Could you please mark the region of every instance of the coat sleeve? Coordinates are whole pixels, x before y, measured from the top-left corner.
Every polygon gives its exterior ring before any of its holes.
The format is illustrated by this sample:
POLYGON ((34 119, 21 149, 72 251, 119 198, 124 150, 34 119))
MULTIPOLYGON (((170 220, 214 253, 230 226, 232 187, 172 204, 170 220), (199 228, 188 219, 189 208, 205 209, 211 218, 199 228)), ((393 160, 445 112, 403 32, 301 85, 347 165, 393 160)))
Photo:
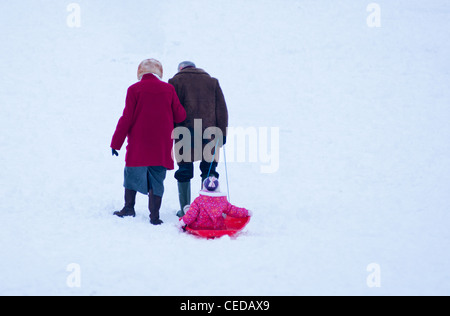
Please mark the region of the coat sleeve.
POLYGON ((199 205, 198 205, 197 201, 193 200, 195 201, 190 205, 189 209, 183 218, 182 218, 184 223, 188 226, 189 226, 196 221, 200 211, 199 205))
POLYGON ((220 128, 222 130, 223 136, 227 136, 228 118, 228 111, 224 95, 222 90, 218 81, 217 80, 216 89, 216 126, 220 128))
POLYGON ((244 218, 249 216, 249 214, 248 210, 244 208, 240 208, 235 206, 230 203, 228 203, 228 206, 226 211, 223 212, 229 216, 239 218, 244 218))
POLYGON ((133 118, 137 103, 136 97, 130 87, 127 92, 126 103, 124 111, 122 117, 120 118, 113 136, 111 144, 111 148, 117 150, 121 149, 126 138, 132 126, 133 122, 133 118))
POLYGON ((172 107, 173 117, 174 123, 181 123, 186 120, 187 115, 185 110, 183 106, 181 104, 174 87, 172 87, 172 92, 173 90, 172 97, 172 107))

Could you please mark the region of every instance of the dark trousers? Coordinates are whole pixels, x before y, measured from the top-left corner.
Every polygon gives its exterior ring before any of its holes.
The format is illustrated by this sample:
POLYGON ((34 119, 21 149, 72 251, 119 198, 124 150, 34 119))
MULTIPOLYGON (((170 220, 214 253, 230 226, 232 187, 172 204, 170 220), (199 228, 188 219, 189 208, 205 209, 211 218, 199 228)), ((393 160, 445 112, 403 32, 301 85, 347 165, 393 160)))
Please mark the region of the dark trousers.
MULTIPOLYGON (((184 183, 189 181, 194 178, 194 163, 183 163, 179 164, 179 169, 175 173, 175 177, 178 182, 184 183)), ((218 163, 214 161, 211 167, 211 162, 201 161, 200 165, 201 175, 202 179, 206 179, 208 175, 210 168, 211 168, 210 176, 214 176, 219 179, 219 174, 216 170, 218 163)))

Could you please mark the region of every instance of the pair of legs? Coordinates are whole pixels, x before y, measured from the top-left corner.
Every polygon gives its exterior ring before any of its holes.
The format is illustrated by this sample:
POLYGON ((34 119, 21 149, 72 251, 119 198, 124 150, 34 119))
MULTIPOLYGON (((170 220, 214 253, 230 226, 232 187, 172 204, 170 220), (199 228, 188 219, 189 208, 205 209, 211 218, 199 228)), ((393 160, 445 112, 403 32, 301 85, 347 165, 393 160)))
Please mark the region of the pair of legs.
MULTIPOLYGON (((159 225, 164 222, 160 219, 160 210, 162 202, 162 197, 154 194, 152 189, 148 194, 149 198, 150 223, 154 225, 159 225)), ((125 189, 125 204, 124 208, 120 211, 115 212, 114 215, 122 218, 130 216, 131 218, 136 216, 135 210, 135 206, 137 191, 132 190, 128 189, 125 189)))
MULTIPOLYGON (((190 182, 194 177, 194 163, 180 163, 178 171, 175 172, 175 177, 178 182, 178 190, 180 206, 180 211, 178 211, 177 216, 180 217, 184 216, 184 207, 191 204, 191 186, 190 182)), ((200 164, 200 167, 202 182, 209 176, 214 176, 219 179, 219 174, 216 170, 218 163, 215 161, 209 162, 203 160, 200 164)))
POLYGON ((149 199, 150 223, 154 225, 159 225, 163 223, 160 219, 160 210, 162 202, 162 198, 164 191, 164 185, 163 185, 166 175, 167 169, 163 167, 126 167, 124 174, 125 182, 124 180, 125 194, 125 205, 122 210, 114 213, 114 215, 121 217, 130 216, 135 217, 136 214, 134 209, 135 205, 137 192, 148 194, 149 199))

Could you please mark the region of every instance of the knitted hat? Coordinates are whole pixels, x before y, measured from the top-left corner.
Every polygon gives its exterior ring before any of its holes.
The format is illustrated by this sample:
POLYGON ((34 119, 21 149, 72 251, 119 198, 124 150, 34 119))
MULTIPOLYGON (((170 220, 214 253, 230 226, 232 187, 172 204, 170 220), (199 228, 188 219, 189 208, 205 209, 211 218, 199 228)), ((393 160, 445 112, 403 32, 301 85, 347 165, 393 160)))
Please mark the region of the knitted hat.
POLYGON ((219 186, 219 182, 217 178, 213 176, 210 177, 204 180, 203 185, 205 189, 212 192, 215 191, 220 191, 218 190, 219 186))

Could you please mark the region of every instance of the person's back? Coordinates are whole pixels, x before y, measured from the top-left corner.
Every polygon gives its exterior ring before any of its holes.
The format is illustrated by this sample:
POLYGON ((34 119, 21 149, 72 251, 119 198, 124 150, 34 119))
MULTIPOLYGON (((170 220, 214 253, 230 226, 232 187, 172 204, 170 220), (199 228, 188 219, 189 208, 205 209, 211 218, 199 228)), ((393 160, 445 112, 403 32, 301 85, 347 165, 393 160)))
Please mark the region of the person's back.
POLYGON ((144 166, 161 165, 161 161, 167 162, 163 165, 169 169, 173 169, 172 154, 171 150, 172 146, 172 133, 175 122, 174 117, 178 122, 183 119, 182 113, 173 108, 176 96, 171 85, 165 83, 152 74, 145 74, 141 81, 133 85, 129 88, 130 96, 136 98, 136 106, 132 115, 133 121, 133 127, 129 131, 128 137, 129 141, 128 148, 132 150, 127 152, 127 161, 132 161, 135 166, 144 165, 144 166), (167 150, 155 151, 155 148, 163 148, 167 150), (141 157, 148 157, 144 162, 141 157))
POLYGON ((129 87, 127 94, 126 106, 123 115, 119 121, 115 134, 114 134, 111 147, 118 150, 122 147, 126 137, 128 137, 128 141, 126 162, 128 167, 153 166, 163 166, 170 170, 173 170, 172 147, 172 134, 174 123, 181 122, 186 116, 184 109, 180 104, 173 86, 163 82, 153 74, 145 74, 139 82, 129 87))
POLYGON ((187 114, 187 118, 183 123, 176 125, 186 127, 193 132, 194 128, 194 119, 202 119, 202 132, 209 127, 218 127, 225 137, 228 124, 228 112, 224 96, 218 80, 212 77, 202 69, 192 67, 188 67, 181 70, 168 82, 174 86, 181 103, 185 109, 187 114))

